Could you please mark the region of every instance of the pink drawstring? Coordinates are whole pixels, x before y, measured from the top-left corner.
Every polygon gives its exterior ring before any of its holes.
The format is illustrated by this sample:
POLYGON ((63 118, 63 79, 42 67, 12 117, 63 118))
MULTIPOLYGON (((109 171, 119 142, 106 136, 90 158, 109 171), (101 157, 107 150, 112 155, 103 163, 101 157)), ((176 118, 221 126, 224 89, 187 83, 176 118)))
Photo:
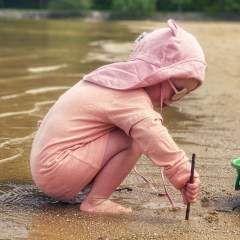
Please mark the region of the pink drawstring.
POLYGON ((172 207, 172 208, 176 208, 176 205, 174 201, 169 194, 167 190, 164 176, 163 171, 161 168, 161 176, 163 183, 165 194, 169 201, 172 207))
MULTIPOLYGON (((176 207, 175 203, 171 197, 167 190, 165 181, 162 169, 161 172, 161 176, 165 193, 159 193, 159 192, 149 180, 138 172, 135 166, 134 168, 134 172, 146 183, 147 183, 154 192, 156 194, 159 196, 166 196, 168 199, 173 209, 174 208, 176 207)), ((163 92, 162 87, 161 85, 160 92, 160 111, 162 114, 163 104, 163 92)))
POLYGON ((150 181, 145 177, 137 171, 136 167, 134 167, 134 171, 145 183, 149 184, 150 188, 157 194, 160 195, 158 194, 163 195, 165 194, 160 194, 158 191, 150 181))
POLYGON ((171 197, 167 190, 164 176, 162 169, 161 172, 161 176, 164 188, 164 192, 166 193, 159 193, 159 192, 149 180, 147 180, 147 178, 142 175, 137 171, 136 167, 134 167, 134 171, 145 183, 149 184, 149 185, 154 192, 159 196, 166 196, 168 199, 173 209, 176 208, 176 205, 174 201, 171 197))
POLYGON ((163 88, 161 85, 160 90, 160 112, 162 115, 163 103, 163 93, 162 88, 163 88))
POLYGON ((167 80, 169 84, 172 88, 175 93, 175 95, 178 91, 172 82, 168 79, 169 80, 167 80))

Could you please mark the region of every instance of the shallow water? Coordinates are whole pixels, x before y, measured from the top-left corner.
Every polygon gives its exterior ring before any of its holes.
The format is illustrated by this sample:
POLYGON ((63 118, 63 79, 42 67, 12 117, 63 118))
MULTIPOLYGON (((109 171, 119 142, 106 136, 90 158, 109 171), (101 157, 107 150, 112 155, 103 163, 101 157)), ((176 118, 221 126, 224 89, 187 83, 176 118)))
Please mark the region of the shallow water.
MULTIPOLYGON (((58 97, 81 78, 86 73, 102 65, 115 61, 125 60, 132 47, 132 40, 142 31, 151 30, 164 24, 156 22, 112 22, 56 21, 0 20, 0 126, 1 130, 0 143, 0 229, 0 239, 96 239, 100 237, 113 239, 175 239, 179 237, 201 239, 216 238, 225 240, 228 235, 233 239, 238 239, 240 232, 239 212, 236 206, 240 205, 240 196, 233 188, 235 174, 228 161, 240 155, 239 128, 240 110, 236 103, 240 101, 239 94, 240 80, 239 60, 240 38, 240 27, 238 23, 182 23, 186 28, 197 35, 206 52, 209 65, 207 84, 180 103, 164 112, 164 122, 178 143, 190 156, 192 152, 197 152, 197 167, 203 183, 201 201, 192 207, 191 223, 187 224, 183 219, 185 213, 182 207, 180 193, 168 186, 180 209, 176 212, 170 211, 169 204, 165 198, 155 196, 147 186, 132 173, 123 184, 132 188, 132 192, 123 191, 114 193, 112 198, 123 204, 131 206, 134 210, 133 215, 116 217, 104 216, 89 216, 78 211, 78 205, 66 205, 49 198, 40 192, 33 186, 29 169, 29 156, 33 135, 36 130, 37 121, 41 119, 58 97)), ((138 164, 138 169, 149 178, 151 178, 162 192, 159 170, 143 157, 138 164)))
POLYGON ((28 160, 32 137, 33 132, 36 130, 36 122, 41 118, 60 95, 75 83, 80 80, 83 74, 107 62, 122 59, 125 57, 130 48, 130 44, 131 34, 122 35, 123 29, 119 24, 75 22, 71 21, 7 21, 1 20, 0 25, 0 50, 1 54, 0 59, 0 84, 1 88, 0 97, 0 124, 1 128, 0 149, 1 166, 0 169, 0 181, 30 182, 31 178, 29 173, 28 160))

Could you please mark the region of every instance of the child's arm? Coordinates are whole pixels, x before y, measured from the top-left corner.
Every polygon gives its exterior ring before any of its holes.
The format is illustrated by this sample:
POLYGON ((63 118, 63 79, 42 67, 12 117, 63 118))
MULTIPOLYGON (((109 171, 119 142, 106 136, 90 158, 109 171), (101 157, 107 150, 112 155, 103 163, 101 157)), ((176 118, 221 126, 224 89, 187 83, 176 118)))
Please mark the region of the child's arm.
POLYGON ((190 174, 190 164, 186 156, 185 152, 178 147, 172 138, 169 134, 167 130, 162 124, 160 118, 154 117, 150 117, 142 120, 134 125, 131 129, 130 134, 135 140, 139 145, 144 154, 146 155, 157 165, 164 167, 164 172, 170 181, 177 189, 181 190, 183 197, 184 203, 191 202, 195 202, 197 198, 199 190, 200 183, 199 176, 195 170, 195 176, 193 184, 189 184, 188 182, 190 174))
POLYGON ((118 116, 116 119, 121 121, 115 124, 117 125, 127 132, 126 130, 130 130, 128 133, 138 144, 143 154, 147 156, 157 165, 164 168, 164 173, 174 187, 180 190, 183 196, 184 203, 191 202, 196 202, 199 190, 200 184, 199 175, 195 170, 194 177, 194 181, 192 185, 188 183, 190 176, 190 163, 184 151, 179 148, 170 135, 167 130, 162 124, 162 120, 160 115, 153 111, 152 112, 152 117, 151 114, 139 121, 138 121, 129 129, 126 126, 128 125, 123 117, 118 116))
MULTIPOLYGON (((190 173, 190 164, 186 156, 185 152, 178 147, 172 138, 169 134, 167 130, 162 124, 161 119, 153 116, 146 118, 132 126, 130 133, 131 136, 139 145, 144 154, 148 156, 155 164, 159 166, 164 167, 164 172, 167 177, 172 184, 178 189, 180 189, 184 187, 189 179, 190 173)), ((198 178, 198 174, 196 172, 194 177, 198 178)))
POLYGON ((147 156, 157 165, 164 168, 164 173, 172 184, 183 193, 184 199, 192 201, 195 201, 196 191, 199 191, 199 183, 200 183, 198 174, 195 171, 194 185, 193 187, 188 184, 187 183, 190 177, 190 164, 184 151, 179 148, 170 135, 167 130, 162 124, 162 119, 161 115, 153 110, 151 104, 147 101, 142 101, 142 97, 134 98, 129 93, 127 101, 125 99, 113 102, 109 106, 107 115, 110 122, 122 129, 136 141, 143 154, 147 156))

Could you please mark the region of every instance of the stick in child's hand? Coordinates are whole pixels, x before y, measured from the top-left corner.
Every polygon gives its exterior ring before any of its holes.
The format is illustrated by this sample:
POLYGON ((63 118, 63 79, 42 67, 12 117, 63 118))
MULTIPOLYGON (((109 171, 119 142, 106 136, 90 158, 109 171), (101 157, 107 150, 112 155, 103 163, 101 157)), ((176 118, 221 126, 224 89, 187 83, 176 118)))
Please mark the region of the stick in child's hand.
MULTIPOLYGON (((190 180, 189 178, 189 183, 191 183, 192 185, 194 177, 195 161, 195 158, 196 156, 194 152, 192 155, 191 171, 190 180)), ((187 207, 186 211, 185 220, 189 220, 190 208, 190 203, 187 203, 187 207)))

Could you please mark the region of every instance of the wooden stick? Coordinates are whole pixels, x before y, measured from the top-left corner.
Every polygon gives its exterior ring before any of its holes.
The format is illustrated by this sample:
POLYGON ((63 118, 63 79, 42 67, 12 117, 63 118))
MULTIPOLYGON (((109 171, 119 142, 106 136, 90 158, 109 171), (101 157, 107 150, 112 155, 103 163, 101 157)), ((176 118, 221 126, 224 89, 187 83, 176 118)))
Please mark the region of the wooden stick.
MULTIPOLYGON (((190 180, 189 178, 189 183, 193 183, 194 176, 195 162, 195 158, 196 156, 194 152, 192 155, 191 171, 190 180)), ((190 208, 190 203, 187 203, 187 207, 186 211, 185 220, 189 220, 190 208)))

